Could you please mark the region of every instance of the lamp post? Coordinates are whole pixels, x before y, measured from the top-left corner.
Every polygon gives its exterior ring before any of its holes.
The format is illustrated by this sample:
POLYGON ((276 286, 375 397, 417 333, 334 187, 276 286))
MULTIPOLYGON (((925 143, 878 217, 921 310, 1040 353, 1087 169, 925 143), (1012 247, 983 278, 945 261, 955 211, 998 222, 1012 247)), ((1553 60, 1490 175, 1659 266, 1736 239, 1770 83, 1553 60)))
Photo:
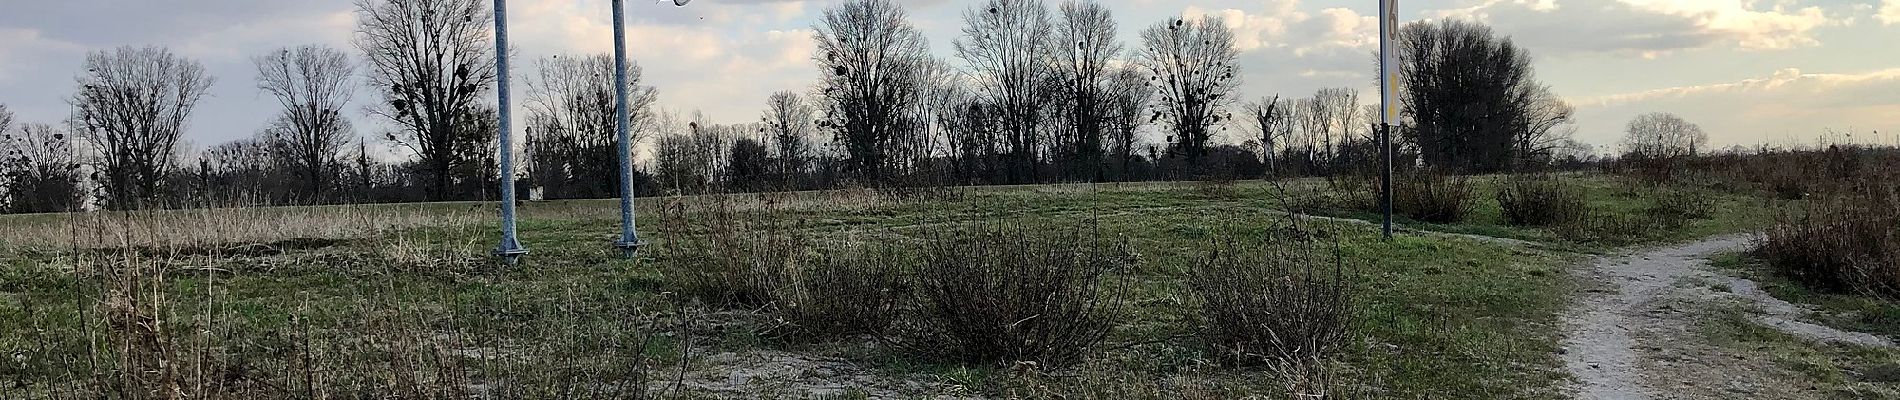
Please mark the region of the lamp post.
POLYGON ((516 206, 511 115, 510 108, 510 87, 507 32, 506 0, 494 0, 497 71, 497 82, 499 143, 498 147, 500 167, 501 240, 493 255, 502 257, 510 264, 515 264, 520 256, 528 253, 527 249, 521 245, 517 237, 516 220, 516 206))
MULTIPOLYGON (((633 259, 645 242, 638 237, 634 206, 631 126, 627 70, 628 58, 627 51, 623 0, 611 0, 614 31, 615 73, 615 94, 616 132, 618 148, 620 204, 621 208, 621 236, 613 244, 620 249, 624 258, 633 259)), ((671 0, 675 6, 683 7, 692 0, 671 0)))
POLYGON ((638 251, 645 243, 639 239, 636 229, 633 203, 632 147, 630 129, 630 117, 627 75, 627 62, 623 0, 613 0, 611 4, 614 29, 615 73, 615 92, 616 98, 615 111, 619 169, 619 182, 621 214, 621 237, 614 242, 614 246, 622 251, 622 257, 630 259, 636 256, 638 251))

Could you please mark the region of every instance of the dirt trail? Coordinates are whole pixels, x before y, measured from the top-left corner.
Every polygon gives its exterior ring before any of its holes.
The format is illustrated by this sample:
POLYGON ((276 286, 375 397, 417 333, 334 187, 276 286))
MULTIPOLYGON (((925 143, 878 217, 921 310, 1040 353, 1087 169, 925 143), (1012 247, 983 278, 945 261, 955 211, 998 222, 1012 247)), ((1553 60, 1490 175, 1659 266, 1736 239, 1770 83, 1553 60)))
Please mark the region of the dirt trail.
MULTIPOLYGON (((1842 331, 1797 320, 1810 311, 1770 296, 1749 280, 1725 276, 1706 269, 1706 257, 1722 252, 1740 250, 1747 245, 1750 237, 1740 235, 1719 237, 1682 245, 1596 259, 1593 268, 1581 271, 1590 283, 1565 318, 1567 329, 1562 356, 1569 372, 1579 380, 1575 395, 1581 399, 1644 399, 1665 395, 1672 397, 1682 396, 1681 385, 1726 385, 1737 393, 1772 389, 1742 376, 1723 382, 1710 382, 1674 373, 1674 355, 1657 357, 1709 346, 1695 342, 1694 336, 1682 334, 1697 316, 1693 304, 1718 300, 1742 302, 1759 311, 1749 317, 1756 322, 1814 342, 1840 342, 1869 346, 1894 346, 1889 340, 1863 333, 1842 331), (1710 282, 1730 288, 1726 291, 1709 290, 1710 282)), ((1745 376, 1755 371, 1739 366, 1723 373, 1745 376)), ((1704 366, 1719 370, 1723 366, 1704 366)))

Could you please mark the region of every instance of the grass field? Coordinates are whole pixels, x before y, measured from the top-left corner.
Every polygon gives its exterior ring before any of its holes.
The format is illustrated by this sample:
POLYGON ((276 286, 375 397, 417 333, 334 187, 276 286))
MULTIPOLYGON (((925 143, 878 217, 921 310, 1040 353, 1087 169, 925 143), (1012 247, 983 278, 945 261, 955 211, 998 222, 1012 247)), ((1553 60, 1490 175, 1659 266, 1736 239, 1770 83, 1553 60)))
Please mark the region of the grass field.
MULTIPOLYGON (((1324 182, 1210 184, 1059 185, 963 189, 942 198, 892 199, 867 190, 640 200, 641 232, 651 244, 638 260, 622 260, 609 245, 618 233, 614 201, 533 202, 522 204, 521 236, 531 253, 513 267, 487 256, 496 240, 491 203, 347 206, 0 217, 0 344, 0 397, 80 397, 104 387, 130 398, 169 392, 223 396, 352 397, 376 392, 431 399, 492 395, 540 397, 881 397, 987 396, 1086 398, 1215 398, 1321 392, 1348 397, 1413 398, 1560 398, 1567 377, 1558 358, 1559 315, 1572 292, 1569 268, 1591 254, 1623 246, 1681 240, 1749 229, 1767 222, 1772 204, 1757 197, 1706 188, 1650 187, 1599 175, 1575 175, 1595 213, 1637 220, 1659 195, 1688 190, 1715 203, 1710 214, 1676 226, 1636 229, 1616 240, 1572 240, 1550 230, 1505 224, 1482 176, 1472 217, 1454 225, 1401 222, 1408 230, 1391 241, 1380 240, 1376 226, 1318 218, 1304 221, 1345 258, 1353 288, 1352 340, 1318 370, 1299 373, 1222 364, 1201 340, 1202 322, 1185 278, 1220 239, 1252 240, 1283 234, 1288 196, 1332 196, 1324 182), (728 203, 746 220, 775 219, 826 242, 913 242, 955 227, 988 223, 1035 229, 1085 225, 1127 243, 1137 261, 1111 275, 1125 301, 1106 340, 1072 368, 960 363, 903 352, 870 335, 812 339, 779 334, 772 312, 713 304, 686 297, 663 268, 676 237, 708 228, 694 204, 728 203), (1531 243, 1501 242, 1468 235, 1516 239, 1531 243)), ((1377 215, 1356 207, 1329 207, 1316 214, 1374 221, 1377 215)))

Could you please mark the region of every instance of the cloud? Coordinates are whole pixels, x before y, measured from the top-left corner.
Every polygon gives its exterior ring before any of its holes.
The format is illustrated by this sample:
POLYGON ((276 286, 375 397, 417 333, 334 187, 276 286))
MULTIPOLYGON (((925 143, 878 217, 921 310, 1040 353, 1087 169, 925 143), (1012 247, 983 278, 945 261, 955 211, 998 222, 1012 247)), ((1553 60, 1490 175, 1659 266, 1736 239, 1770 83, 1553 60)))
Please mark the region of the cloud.
POLYGON ((1210 10, 1195 6, 1186 7, 1181 14, 1188 18, 1210 17, 1220 19, 1236 32, 1236 46, 1245 52, 1263 48, 1289 49, 1296 55, 1339 49, 1376 49, 1378 22, 1376 16, 1360 15, 1354 10, 1342 8, 1328 8, 1312 12, 1303 11, 1298 0, 1268 1, 1266 9, 1253 12, 1240 9, 1226 9, 1210 10))
POLYGON ((1204 16, 1220 19, 1235 31, 1241 78, 1241 95, 1251 97, 1280 95, 1293 97, 1304 96, 1324 87, 1345 87, 1363 90, 1374 90, 1374 70, 1378 24, 1377 17, 1344 8, 1329 8, 1307 11, 1298 0, 1265 1, 1265 7, 1242 9, 1208 9, 1195 6, 1185 7, 1181 14, 1189 18, 1204 16))
POLYGON ((77 44, 45 37, 41 30, 18 28, 0 28, 0 83, 6 83, 29 78, 23 75, 28 71, 38 70, 38 64, 52 57, 74 57, 84 52, 85 47, 77 44))
POLYGON ((1880 8, 1879 13, 1874 17, 1885 25, 1900 25, 1900 0, 1883 0, 1880 8))
MULTIPOLYGON (((749 121, 763 106, 764 100, 772 91, 804 88, 816 73, 809 60, 815 49, 811 30, 796 20, 807 11, 802 1, 752 1, 747 4, 721 4, 702 1, 684 7, 650 6, 638 0, 628 3, 628 55, 644 69, 646 84, 656 86, 663 107, 697 108, 718 121, 749 121)), ((606 1, 538 0, 523 3, 510 28, 521 56, 532 58, 555 54, 611 53, 612 49, 612 25, 606 1)), ((522 69, 517 75, 531 73, 522 69)))
POLYGON ((1741 0, 1568 0, 1560 3, 1554 0, 1487 0, 1467 6, 1430 11, 1425 14, 1431 18, 1465 18, 1485 22, 1534 48, 1555 50, 1561 53, 1622 53, 1653 58, 1683 50, 1723 46, 1741 50, 1778 50, 1821 45, 1816 33, 1820 28, 1847 24, 1847 20, 1830 16, 1830 12, 1818 6, 1798 6, 1791 0, 1768 2, 1741 0))
POLYGON ((1621 123, 1643 112, 1673 112, 1704 126, 1711 133, 1712 142, 1722 145, 1756 143, 1810 138, 1827 129, 1865 132, 1900 133, 1900 68, 1895 68, 1848 74, 1828 73, 1808 73, 1789 67, 1766 76, 1714 84, 1674 87, 1611 95, 1569 99, 1579 108, 1578 120, 1589 142, 1614 143, 1620 136, 1621 123))

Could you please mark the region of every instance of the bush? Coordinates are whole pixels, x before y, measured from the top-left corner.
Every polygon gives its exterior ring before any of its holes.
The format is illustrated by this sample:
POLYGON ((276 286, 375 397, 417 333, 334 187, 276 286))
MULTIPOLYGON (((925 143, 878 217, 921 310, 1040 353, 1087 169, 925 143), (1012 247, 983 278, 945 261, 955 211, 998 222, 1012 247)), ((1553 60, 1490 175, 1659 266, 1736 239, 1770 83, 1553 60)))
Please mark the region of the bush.
POLYGON ((1189 282, 1197 299, 1206 339, 1228 362, 1243 365, 1262 364, 1277 368, 1302 368, 1326 357, 1347 344, 1352 312, 1351 280, 1346 276, 1344 261, 1337 251, 1330 251, 1312 240, 1297 237, 1273 239, 1259 244, 1242 244, 1231 241, 1214 245, 1216 250, 1196 263, 1189 282))
POLYGON ((781 285, 785 275, 782 269, 789 260, 802 255, 805 239, 797 235, 780 231, 782 227, 773 222, 751 227, 730 206, 724 197, 717 197, 710 203, 694 207, 674 204, 662 212, 663 240, 655 251, 660 270, 675 286, 680 293, 711 304, 756 307, 772 303, 774 289, 781 285))
POLYGON ((1125 244, 1105 242, 1093 229, 1055 229, 994 221, 929 237, 916 276, 916 289, 920 302, 918 324, 902 345, 924 353, 971 363, 1031 362, 1047 366, 1066 365, 1080 360, 1087 350, 1105 339, 1123 303, 1124 289, 1115 284, 1113 273, 1131 262, 1125 244))
POLYGON ((1406 174, 1403 178, 1395 177, 1393 188, 1394 211, 1414 220, 1433 223, 1453 223, 1461 221, 1469 214, 1473 205, 1475 190, 1466 177, 1446 175, 1437 171, 1425 170, 1406 174))
POLYGON ((1548 175, 1519 175, 1498 180, 1496 197, 1506 222, 1513 225, 1534 226, 1551 226, 1574 222, 1587 217, 1588 209, 1583 192, 1574 186, 1548 175))
POLYGON ((1677 229, 1693 219, 1705 219, 1712 216, 1715 205, 1714 197, 1697 191, 1678 189, 1665 189, 1659 191, 1654 204, 1644 211, 1645 216, 1669 229, 1677 229))
POLYGON ((901 249, 880 243, 866 245, 821 247, 816 254, 807 254, 785 269, 788 277, 782 286, 773 291, 772 310, 791 328, 788 333, 809 337, 829 337, 880 333, 891 323, 899 300, 907 293, 901 281, 901 267, 914 262, 901 249))
POLYGON ((1785 215, 1765 231, 1753 252, 1780 273, 1795 281, 1824 290, 1835 291, 1851 291, 1893 299, 1900 299, 1900 235, 1896 223, 1900 223, 1900 214, 1890 196, 1861 196, 1814 201, 1798 216, 1785 215))
POLYGON ((913 262, 902 249, 883 243, 856 245, 814 245, 814 240, 800 227, 770 217, 742 218, 723 200, 715 200, 689 219, 685 211, 674 210, 676 232, 669 233, 670 240, 662 250, 662 270, 675 284, 679 291, 709 304, 768 310, 781 324, 766 333, 805 338, 834 337, 881 332, 891 321, 896 303, 905 294, 900 279, 903 266, 913 262))
POLYGON ((1652 230, 1635 217, 1610 213, 1594 213, 1570 222, 1556 225, 1553 230, 1557 236, 1574 242, 1613 245, 1631 244, 1641 234, 1652 230))

